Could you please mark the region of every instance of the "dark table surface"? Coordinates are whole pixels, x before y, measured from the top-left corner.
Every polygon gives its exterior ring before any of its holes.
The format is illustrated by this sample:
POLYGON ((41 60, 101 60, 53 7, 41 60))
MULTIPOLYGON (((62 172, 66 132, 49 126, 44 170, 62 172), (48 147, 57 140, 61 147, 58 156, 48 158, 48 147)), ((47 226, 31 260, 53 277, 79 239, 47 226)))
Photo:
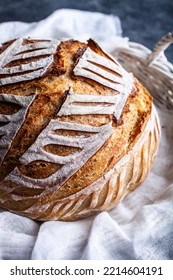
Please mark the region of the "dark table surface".
MULTIPOLYGON (((123 35, 129 37, 130 41, 135 41, 144 45, 152 49, 157 41, 164 35, 173 30, 173 0, 0 0, 0 22, 11 21, 22 21, 27 22, 38 21, 50 15, 54 10, 62 8, 68 8, 101 12, 107 14, 113 14, 119 16, 122 25, 123 35)), ((166 53, 170 61, 173 62, 173 49, 169 48, 166 53)))

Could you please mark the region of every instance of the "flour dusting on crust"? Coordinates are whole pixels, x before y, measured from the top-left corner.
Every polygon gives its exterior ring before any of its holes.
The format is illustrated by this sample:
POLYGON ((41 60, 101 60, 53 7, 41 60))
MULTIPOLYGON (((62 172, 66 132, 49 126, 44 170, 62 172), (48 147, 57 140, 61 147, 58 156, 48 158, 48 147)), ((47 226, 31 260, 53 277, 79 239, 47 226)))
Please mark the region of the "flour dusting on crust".
POLYGON ((1 107, 1 102, 14 103, 12 104, 20 105, 21 107, 18 112, 9 115, 1 114, 0 115, 0 121, 3 125, 0 128, 0 150, 1 148, 0 155, 0 164, 4 158, 5 155, 8 151, 14 138, 21 126, 25 120, 26 113, 33 100, 35 96, 35 94, 30 96, 19 96, 11 94, 0 94, 0 105, 1 107))
MULTIPOLYGON (((53 188, 56 184, 56 188, 60 187, 63 183, 67 180, 78 170, 85 164, 87 160, 97 152, 103 145, 111 135, 113 131, 112 122, 97 127, 89 125, 85 125, 76 123, 61 121, 57 119, 52 119, 48 125, 40 134, 37 138, 35 142, 24 154, 20 159, 22 164, 27 164, 37 160, 41 160, 54 163, 61 164, 62 166, 58 171, 46 178, 42 179, 35 179, 27 177, 21 174, 21 173, 16 167, 6 178, 7 180, 11 180, 17 183, 24 184, 29 187, 38 185, 41 186, 45 185, 53 188), (45 146, 50 144, 67 146, 73 147, 81 149, 75 153, 65 156, 59 156, 48 152, 44 150, 45 146), (59 135, 54 133, 55 130, 61 130, 81 132, 86 132, 91 135, 87 137, 79 136, 67 136, 59 135)), ((65 116, 64 107, 65 109, 67 101, 65 99, 64 105, 61 109, 57 115, 57 117, 62 115, 65 116)), ((70 106, 74 107, 72 104, 68 104, 68 115, 73 115, 73 110, 70 110, 70 106)), ((96 105, 92 105, 94 106, 90 106, 90 113, 95 112, 96 105)), ((86 106, 80 106, 86 111, 87 107, 87 103, 86 106)), ((73 94, 77 96, 79 94, 73 94)))
MULTIPOLYGON (((86 93, 73 91, 73 86, 69 85, 69 91, 58 113, 51 119, 46 127, 40 132, 35 141, 19 159, 20 164, 25 165, 39 161, 56 164, 60 166, 58 170, 44 178, 33 178, 29 175, 25 175, 16 167, 7 175, 5 180, 14 182, 28 188, 45 188, 45 192, 49 189, 59 188, 63 184, 73 175, 102 147, 112 134, 113 131, 112 120, 105 124, 98 126, 94 126, 87 124, 81 124, 76 121, 70 122, 70 120, 61 120, 62 117, 81 115, 113 115, 118 119, 120 118, 124 105, 133 86, 133 79, 132 75, 126 72, 116 60, 101 50, 103 54, 103 56, 94 51, 88 43, 88 46, 76 63, 73 68, 73 74, 76 78, 81 77, 87 78, 105 87, 110 91, 115 91, 115 95, 94 95, 90 92, 86 93), (49 145, 63 146, 75 148, 78 150, 67 155, 58 155, 44 149, 49 145), (54 132, 61 131, 76 132, 76 135, 61 135, 54 132), (85 133, 89 136, 81 135, 85 133)), ((57 40, 47 40, 17 39, 10 44, 0 55, 0 86, 36 79, 43 76, 54 61, 54 55, 61 42, 57 40)), ((4 145, 4 134, 1 139, 3 155, 5 155, 9 143, 13 141, 15 134, 25 120, 25 113, 33 100, 33 97, 7 95, 1 94, 1 99, 4 98, 17 102, 23 106, 21 110, 12 117, 1 116, 2 121, 4 118, 10 122, 1 129, 1 133, 8 126, 10 133, 8 137, 8 143, 4 145)))
POLYGON ((133 77, 131 73, 126 72, 120 64, 116 60, 112 60, 112 57, 104 57, 96 53, 88 47, 80 58, 78 62, 73 71, 74 75, 84 77, 94 81, 104 86, 114 90, 120 95, 119 103, 114 114, 116 118, 120 117, 121 113, 130 92, 131 92, 133 85, 133 77))
POLYGON ((59 40, 51 40, 35 41, 31 43, 26 44, 24 39, 20 38, 11 43, 0 55, 0 86, 16 83, 35 79, 43 76, 46 72, 49 66, 53 63, 54 59, 54 54, 60 42, 59 40), (9 66, 8 64, 13 62, 15 65, 9 66), (29 62, 25 61, 29 58, 29 62), (19 61, 19 63, 16 62, 19 61))

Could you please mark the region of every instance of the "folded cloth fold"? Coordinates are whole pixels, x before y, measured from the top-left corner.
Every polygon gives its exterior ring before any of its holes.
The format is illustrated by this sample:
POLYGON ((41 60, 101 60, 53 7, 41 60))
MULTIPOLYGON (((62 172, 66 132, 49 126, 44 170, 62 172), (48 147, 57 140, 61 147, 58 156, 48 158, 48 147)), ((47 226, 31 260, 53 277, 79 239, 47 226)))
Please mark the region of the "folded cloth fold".
MULTIPOLYGON (((162 137, 160 143, 159 152, 151 171, 147 179, 142 185, 110 211, 101 213, 89 218, 72 222, 63 222, 57 221, 38 223, 27 218, 16 215, 4 210, 0 209, 0 259, 115 259, 173 259, 173 147, 172 143, 173 135, 173 120, 168 113, 159 112, 162 129, 162 137)), ((76 10, 63 9, 56 11, 47 18, 39 22, 30 23, 14 22, 9 22, 0 24, 0 37, 1 43, 8 40, 18 37, 59 38, 67 37, 77 39, 84 41, 91 37, 97 41, 108 51, 112 51, 115 47, 128 45, 128 39, 120 37, 122 32, 119 18, 115 16, 76 10)))

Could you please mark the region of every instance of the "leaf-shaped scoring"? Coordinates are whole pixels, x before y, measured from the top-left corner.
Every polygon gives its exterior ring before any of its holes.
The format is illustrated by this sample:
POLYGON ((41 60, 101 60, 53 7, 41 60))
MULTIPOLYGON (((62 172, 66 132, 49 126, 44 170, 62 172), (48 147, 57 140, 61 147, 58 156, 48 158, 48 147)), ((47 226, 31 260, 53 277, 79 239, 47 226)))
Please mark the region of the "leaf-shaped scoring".
MULTIPOLYGON (((111 135, 113 131, 112 122, 98 127, 94 127, 89 125, 83 125, 75 123, 65 122, 57 120, 51 120, 48 126, 42 131, 33 144, 20 159, 24 165, 37 160, 42 160, 63 165, 62 167, 48 177, 43 179, 41 178, 36 179, 25 176, 16 168, 5 178, 11 180, 22 185, 25 181, 25 186, 38 188, 40 187, 49 186, 49 190, 57 189, 79 169, 85 164, 87 160, 97 152, 111 135), (44 150, 44 146, 51 144, 81 148, 77 152, 66 156, 61 156, 53 154, 44 150), (57 135, 51 132, 60 129, 89 132, 92 134, 87 138, 79 136, 69 136, 57 135)), ((111 96, 97 96, 81 94, 74 94, 71 90, 57 116, 96 114, 114 114, 116 118, 120 117, 122 110, 130 92, 131 92, 133 84, 133 76, 125 71, 119 64, 111 58, 98 55, 88 47, 79 60, 74 69, 74 75, 88 78, 116 91, 115 95, 111 96)))
POLYGON ((67 115, 83 115, 98 114, 102 115, 103 114, 113 114, 118 118, 119 118, 121 114, 120 105, 122 101, 122 96, 119 94, 108 96, 102 96, 100 95, 96 96, 94 95, 74 94, 72 90, 70 90, 69 94, 67 97, 66 101, 62 106, 60 111, 58 115, 60 116, 67 115), (96 103, 97 105, 95 106, 91 105, 87 105, 87 103, 92 104, 92 103, 96 103), (83 104, 83 106, 80 105, 83 104))
POLYGON ((133 78, 132 74, 128 73, 113 57, 111 57, 106 53, 107 57, 104 57, 98 54, 93 51, 88 47, 80 58, 73 71, 74 75, 86 78, 94 81, 106 87, 110 88, 114 90, 121 95, 119 103, 116 109, 115 115, 116 119, 120 117, 121 113, 130 92, 131 92, 133 85, 133 78))
POLYGON ((21 38, 16 40, 9 46, 0 54, 0 75, 4 75, 0 79, 0 85, 5 85, 25 81, 34 79, 40 77, 44 75, 47 69, 53 61, 53 56, 60 42, 59 40, 43 41, 36 41, 32 43, 23 44, 24 40, 25 39, 21 38), (15 66, 10 66, 12 67, 6 66, 11 62, 17 61, 22 59, 22 64, 15 66), (25 59, 29 59, 30 59, 28 63, 25 62, 25 59))
POLYGON ((1 135, 0 142, 0 151, 1 149, 0 158, 0 164, 4 158, 5 154, 7 153, 10 146, 14 138, 21 126, 25 119, 25 116, 27 111, 35 96, 36 95, 26 96, 19 96, 11 94, 0 94, 0 102, 7 102, 19 105, 21 106, 21 109, 17 112, 11 115, 8 115, 0 114, 0 122, 4 123, 8 123, 0 127, 0 137, 1 135))
POLYGON ((77 170, 81 168, 90 157, 99 150, 112 133, 112 127, 111 123, 102 126, 94 129, 96 130, 91 132, 95 134, 89 137, 90 138, 83 139, 80 137, 71 137, 56 135, 51 134, 51 130, 62 126, 66 129, 70 124, 71 130, 81 131, 82 129, 86 132, 91 131, 91 126, 85 125, 87 126, 81 125, 66 123, 67 126, 58 121, 57 120, 57 124, 53 119, 46 128, 39 136, 36 141, 27 151, 22 157, 21 160, 24 164, 34 160, 49 160, 49 162, 59 163, 63 165, 58 171, 46 178, 42 179, 35 179, 27 177, 23 180, 23 176, 16 167, 6 178, 12 180, 17 183, 23 184, 25 181, 25 186, 29 187, 33 187, 33 185, 36 187, 41 187, 46 185, 53 188, 50 189, 57 188, 61 185, 74 174, 77 170), (67 146, 74 147, 78 147, 82 150, 74 154, 67 156, 58 156, 47 152, 40 147, 40 143, 45 144, 43 145, 54 143, 67 146))
MULTIPOLYGON (((26 186, 28 187, 32 186, 39 187, 45 186, 45 184, 53 189, 53 187, 59 187, 79 169, 83 166, 90 157, 97 152, 111 135, 113 131, 112 122, 101 126, 96 127, 89 125, 85 125, 76 123, 61 121, 57 119, 52 119, 48 125, 40 134, 35 141, 20 159, 21 163, 27 164, 33 161, 40 160, 61 164, 63 165, 58 171, 46 178, 42 179, 37 179, 26 177, 24 178, 16 167, 6 178, 22 184, 24 180, 26 186), (80 150, 72 154, 65 156, 59 156, 45 151, 44 146, 49 145, 49 144, 62 145, 79 148, 80 150), (59 135, 54 133, 55 130, 60 130, 84 132, 90 133, 90 137, 77 136, 67 136, 59 135)), ((101 107, 101 110, 99 114, 111 114, 115 109, 114 107, 119 99, 118 95, 116 96, 109 96, 105 97, 103 96, 83 95, 75 94, 70 90, 69 94, 57 116, 79 114, 83 114, 82 110, 86 111, 89 106, 90 114, 96 114, 96 107, 101 107), (85 100, 86 96, 86 102, 81 105, 80 103, 75 105, 76 102, 85 100), (72 97, 73 102, 68 103, 72 97), (91 103, 88 107, 87 102, 91 103)))

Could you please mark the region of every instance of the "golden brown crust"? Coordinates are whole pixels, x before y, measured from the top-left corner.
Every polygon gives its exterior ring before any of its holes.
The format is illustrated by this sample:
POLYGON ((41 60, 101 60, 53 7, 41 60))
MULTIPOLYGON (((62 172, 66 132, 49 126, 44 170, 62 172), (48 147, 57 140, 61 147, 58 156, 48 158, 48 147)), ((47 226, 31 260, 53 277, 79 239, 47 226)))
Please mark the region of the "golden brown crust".
MULTIPOLYGON (((136 80, 133 88, 127 100, 119 119, 115 118, 113 114, 56 116, 67 97, 68 88, 73 88, 74 92, 86 95, 94 95, 115 96, 115 90, 83 77, 75 76, 73 70, 75 66, 88 46, 94 51, 104 57, 108 56, 91 40, 86 44, 71 40, 69 41, 61 42, 57 49, 53 63, 42 78, 0 87, 0 94, 12 94, 18 96, 31 96, 34 92, 36 95, 27 112, 24 122, 15 136, 7 153, 0 167, 0 206, 29 217, 43 220, 50 219, 59 219, 70 220, 84 216, 86 214, 75 214, 65 218, 56 211, 51 210, 59 203, 57 207, 61 207, 61 201, 76 194, 76 195, 110 172, 122 158, 130 152, 140 138, 151 116, 152 106, 152 98, 144 87, 136 80), (90 157, 83 166, 59 187, 51 189, 47 185, 37 188, 21 185, 6 179, 6 177, 16 166, 23 175, 36 179, 46 178, 61 168, 61 164, 40 160, 34 161, 28 164, 22 164, 20 158, 36 140, 40 134, 50 122, 52 119, 85 125, 89 125, 93 127, 100 127, 112 121, 113 132, 97 152, 90 157), (42 192, 46 189, 50 190, 47 195, 43 197, 42 192), (42 214, 38 211, 39 207, 45 208, 42 214)), ((59 156, 65 156, 71 153, 79 151, 81 149, 64 146, 65 145, 48 145, 44 147, 46 151, 59 156)), ((88 137, 91 133, 82 132, 59 130, 54 132, 56 134, 70 136, 76 135, 83 137, 88 137)), ((5 114, 9 109, 9 115, 20 109, 15 105, 6 106, 5 102, 0 105, 0 113, 5 114)), ((96 208, 105 209, 110 208, 110 203, 106 206, 102 207, 101 206, 107 192, 106 184, 101 193, 99 201, 96 208)), ((91 203, 92 194, 90 193, 83 202, 79 209, 87 208, 91 203)), ((157 150, 157 144, 158 139, 156 139, 152 154, 157 150)), ((1 48, 0 52, 10 45, 11 42, 6 44, 1 48)), ((137 180, 133 185, 137 185, 143 180, 137 180)), ((88 209, 86 215, 90 214, 88 209)), ((151 166, 147 166, 148 171, 151 166)), ((73 204, 72 199, 69 203, 73 204)))

